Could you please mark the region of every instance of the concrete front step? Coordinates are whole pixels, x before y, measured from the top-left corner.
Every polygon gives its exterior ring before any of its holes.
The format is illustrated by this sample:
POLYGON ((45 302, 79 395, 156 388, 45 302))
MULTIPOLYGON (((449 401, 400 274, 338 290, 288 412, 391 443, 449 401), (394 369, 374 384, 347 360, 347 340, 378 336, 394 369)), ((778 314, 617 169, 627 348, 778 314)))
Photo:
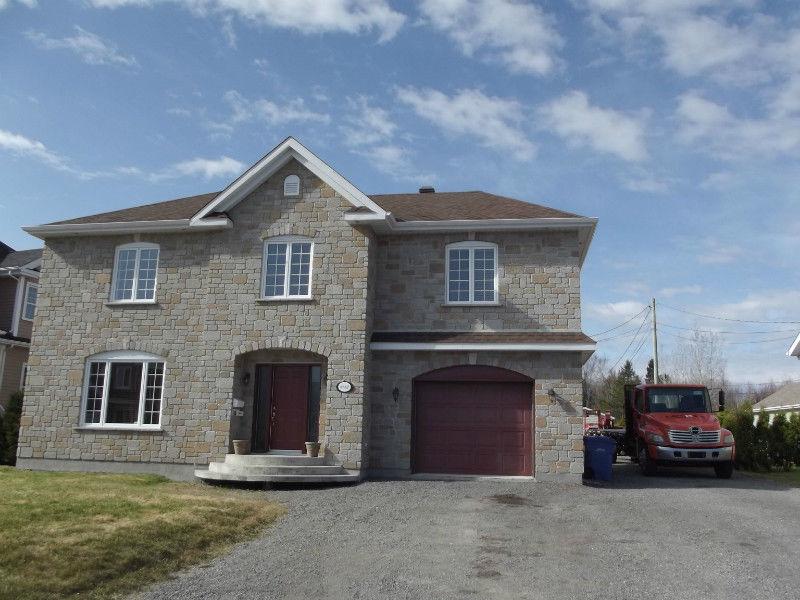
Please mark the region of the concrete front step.
POLYGON ((254 482, 295 483, 340 483, 355 482, 359 480, 359 475, 346 472, 339 474, 331 474, 321 475, 305 474, 259 475, 235 473, 217 473, 207 470, 199 469, 194 472, 196 477, 205 480, 223 481, 254 482))
POLYGON ((327 464, 324 456, 316 457, 312 457, 298 453, 296 454, 286 454, 268 453, 266 454, 253 454, 245 455, 227 454, 224 460, 225 464, 248 466, 318 466, 327 464))
POLYGON ((208 469, 212 473, 227 474, 258 475, 330 475, 345 474, 346 472, 341 465, 327 465, 323 464, 309 465, 282 465, 234 464, 215 462, 211 462, 208 469))

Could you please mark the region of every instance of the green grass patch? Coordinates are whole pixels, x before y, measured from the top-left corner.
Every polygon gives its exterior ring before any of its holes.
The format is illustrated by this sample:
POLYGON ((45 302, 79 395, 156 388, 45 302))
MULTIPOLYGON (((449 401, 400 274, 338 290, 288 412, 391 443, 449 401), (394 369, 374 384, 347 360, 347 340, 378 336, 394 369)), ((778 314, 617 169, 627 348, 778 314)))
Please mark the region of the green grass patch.
POLYGON ((800 487, 800 469, 796 468, 788 471, 777 471, 761 473, 758 473, 757 476, 768 478, 778 483, 791 487, 800 487))
POLYGON ((0 599, 107 598, 127 593, 167 577, 170 573, 190 565, 207 561, 235 543, 254 537, 284 512, 283 506, 265 500, 263 494, 169 481, 161 476, 73 473, 30 472, 0 466, 0 599))

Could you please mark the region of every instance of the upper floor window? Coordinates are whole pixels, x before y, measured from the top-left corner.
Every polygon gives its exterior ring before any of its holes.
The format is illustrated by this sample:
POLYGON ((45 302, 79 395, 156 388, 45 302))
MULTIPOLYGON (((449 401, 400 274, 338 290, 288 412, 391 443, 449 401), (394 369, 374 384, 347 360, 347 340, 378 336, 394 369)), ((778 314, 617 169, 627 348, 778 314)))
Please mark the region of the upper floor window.
POLYGON ((121 245, 116 249, 111 300, 116 301, 142 302, 153 301, 155 297, 156 280, 159 255, 159 248, 157 244, 143 243, 121 245))
POLYGON ((82 416, 81 425, 91 427, 136 428, 153 428, 159 426, 162 406, 165 362, 160 357, 146 353, 121 351, 98 354, 87 360, 84 381, 82 416))
POLYGON ((264 276, 262 294, 263 299, 298 298, 311 298, 311 274, 313 250, 313 242, 307 238, 287 237, 267 239, 264 246, 264 276))
POLYGON ((22 318, 26 320, 33 320, 35 313, 38 295, 38 284, 27 283, 25 292, 22 315, 22 318))
POLYGON ((300 192, 300 180, 299 176, 295 175, 288 175, 284 180, 284 196, 299 196, 300 192))
POLYGON ((496 244, 475 241, 449 244, 446 248, 446 303, 451 304, 465 304, 496 303, 498 298, 497 287, 497 248, 496 244))

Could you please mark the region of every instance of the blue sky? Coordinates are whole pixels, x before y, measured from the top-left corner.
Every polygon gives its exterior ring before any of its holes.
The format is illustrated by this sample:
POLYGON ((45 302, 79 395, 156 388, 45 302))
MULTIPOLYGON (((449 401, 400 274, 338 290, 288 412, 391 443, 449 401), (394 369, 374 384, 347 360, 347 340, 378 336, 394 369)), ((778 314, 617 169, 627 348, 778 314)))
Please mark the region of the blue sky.
MULTIPOLYGON (((695 317, 666 307, 742 320, 800 321, 797 249, 800 219, 800 8, 791 0, 584 0, 523 3, 510 0, 424 0, 420 2, 341 0, 0 0, 0 239, 19 249, 40 245, 19 227, 219 189, 288 134, 297 137, 367 193, 409 191, 428 183, 440 190, 482 189, 600 218, 600 224, 582 275, 584 330, 593 335, 636 315, 653 294, 663 303, 661 351, 666 367, 690 328, 769 333, 722 333, 729 380, 763 382, 776 378, 800 378, 800 363, 784 355, 798 324, 752 324, 695 317)), ((611 332, 625 335, 599 345, 611 363, 640 347, 630 325, 611 332)), ((645 342, 633 361, 641 371, 650 352, 645 342)))

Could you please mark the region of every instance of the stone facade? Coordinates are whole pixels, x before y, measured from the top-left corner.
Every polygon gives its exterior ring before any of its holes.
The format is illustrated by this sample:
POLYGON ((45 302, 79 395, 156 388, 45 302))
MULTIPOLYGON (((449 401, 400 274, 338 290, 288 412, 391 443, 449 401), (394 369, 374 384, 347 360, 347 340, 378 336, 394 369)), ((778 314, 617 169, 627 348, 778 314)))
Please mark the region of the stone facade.
POLYGON ((160 244, 156 304, 108 306, 115 246, 136 240, 132 235, 50 239, 45 249, 29 376, 19 444, 20 464, 35 466, 35 459, 203 464, 222 457, 228 451, 236 357, 263 349, 303 350, 325 357, 327 368, 322 440, 328 450, 350 469, 362 468, 362 438, 369 260, 372 234, 349 225, 341 217, 352 206, 297 162, 290 162, 229 212, 234 228, 218 233, 141 235, 138 240, 160 244), (98 352, 125 349, 144 351, 164 357, 166 369, 161 431, 147 432, 85 430, 78 427, 86 358, 98 352), (259 300, 263 239, 280 235, 306 236, 314 240, 312 300, 279 302, 259 300), (291 172, 301 176, 301 197, 283 197, 282 179, 291 172), (335 382, 348 379, 355 388, 345 397, 335 389, 335 382))
POLYGON ((577 233, 570 231, 397 235, 375 235, 371 230, 346 223, 342 216, 353 206, 298 163, 292 160, 229 212, 234 227, 226 231, 49 239, 45 248, 19 449, 21 466, 81 468, 81 461, 116 465, 131 470, 199 465, 222 459, 234 437, 247 437, 251 427, 254 378, 244 378, 258 363, 307 362, 323 365, 319 437, 327 454, 351 470, 404 476, 410 471, 412 378, 436 368, 468 364, 499 366, 526 374, 535 380, 532 402, 535 475, 539 478, 582 471, 581 367, 587 355, 577 352, 427 352, 368 351, 368 340, 374 331, 580 331, 580 253, 577 233), (161 423, 159 431, 90 430, 79 427, 85 363, 95 353, 130 349, 157 354, 167 363, 161 423), (448 243, 468 240, 490 241, 498 245, 499 302, 490 306, 445 306, 445 248, 448 243), (260 301, 263 239, 282 235, 306 236, 314 241, 312 300, 260 301), (108 305, 115 247, 135 240, 160 244, 156 303, 146 305, 108 305), (283 177, 293 173, 301 176, 300 198, 283 197, 283 177), (353 390, 345 395, 335 388, 342 379, 353 383, 353 390), (234 398, 245 401, 241 416, 232 408, 234 398), (396 386, 400 392, 396 403, 391 392, 396 386))

